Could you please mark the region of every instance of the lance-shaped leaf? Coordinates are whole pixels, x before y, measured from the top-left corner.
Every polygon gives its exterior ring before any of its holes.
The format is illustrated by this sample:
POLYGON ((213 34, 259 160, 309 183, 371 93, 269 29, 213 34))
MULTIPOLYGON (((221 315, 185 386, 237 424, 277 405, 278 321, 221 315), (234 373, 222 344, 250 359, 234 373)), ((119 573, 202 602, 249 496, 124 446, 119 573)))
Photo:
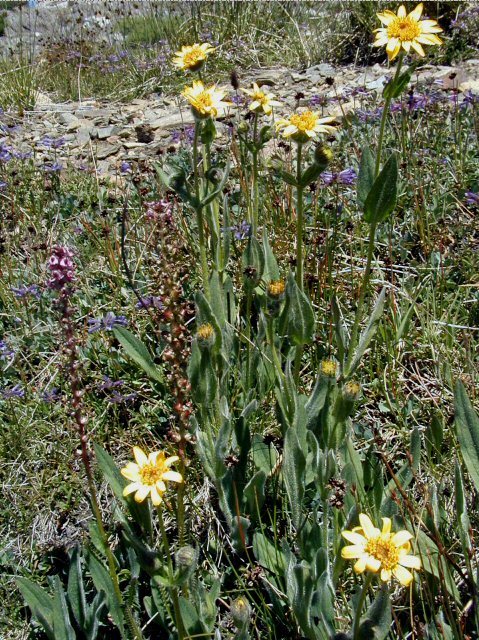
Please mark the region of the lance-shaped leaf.
POLYGON ((357 184, 357 198, 360 206, 362 209, 374 183, 374 179, 375 165, 373 156, 369 147, 365 147, 362 152, 359 169, 357 184))
POLYGON ((357 348, 350 364, 345 373, 345 377, 350 377, 360 363, 361 360, 376 332, 378 324, 382 316, 384 307, 386 292, 386 288, 384 287, 379 295, 365 328, 360 337, 357 348))
POLYGON ((70 616, 67 604, 64 590, 58 575, 55 578, 55 591, 53 601, 53 623, 55 638, 57 640, 76 640, 76 635, 70 621, 70 616))
POLYGON ((459 379, 456 383, 454 395, 455 399, 455 424, 457 436, 465 465, 477 490, 479 490, 479 418, 472 405, 469 399, 465 387, 459 379))
POLYGON ((278 265, 275 257, 273 253, 269 242, 268 233, 266 228, 264 228, 263 233, 263 248, 265 261, 264 264, 263 279, 267 282, 278 280, 280 276, 279 271, 278 265))
POLYGON ((384 640, 388 635, 392 619, 391 606, 388 585, 384 584, 367 612, 364 619, 360 624, 358 636, 360 640, 384 640))
POLYGON ((293 427, 289 427, 286 433, 284 443, 283 465, 282 469, 284 481, 290 505, 293 523, 297 529, 300 527, 302 519, 302 509, 301 509, 304 493, 306 459, 300 446, 297 434, 293 427))
POLYGON ((375 180, 373 185, 364 203, 364 217, 365 221, 371 224, 376 225, 384 221, 394 209, 396 203, 397 195, 398 168, 396 155, 392 154, 375 180))
POLYGON ((53 600, 46 590, 42 588, 26 578, 19 576, 16 580, 17 585, 24 599, 31 611, 33 616, 41 625, 46 634, 50 640, 55 640, 53 625, 53 600))
POLYGON ((412 73, 415 67, 412 67, 407 70, 401 74, 400 74, 398 78, 392 80, 386 84, 383 90, 383 97, 387 99, 388 98, 397 98, 406 88, 411 79, 412 73))
POLYGON ((96 589, 103 592, 106 598, 108 610, 113 621, 120 630, 124 633, 125 623, 122 608, 117 598, 111 576, 106 568, 97 558, 93 552, 88 554, 87 559, 87 565, 92 579, 96 589))
POLYGON ((164 381, 163 375, 154 363, 150 354, 146 346, 140 340, 124 327, 118 327, 113 329, 114 335, 120 343, 127 354, 146 372, 148 376, 157 381, 163 383, 164 381))
POLYGON ((313 337, 315 325, 314 312, 310 301, 306 295, 298 286, 291 272, 288 277, 285 294, 285 305, 280 320, 280 328, 281 332, 289 337, 294 344, 299 345, 304 345, 311 341, 313 337))

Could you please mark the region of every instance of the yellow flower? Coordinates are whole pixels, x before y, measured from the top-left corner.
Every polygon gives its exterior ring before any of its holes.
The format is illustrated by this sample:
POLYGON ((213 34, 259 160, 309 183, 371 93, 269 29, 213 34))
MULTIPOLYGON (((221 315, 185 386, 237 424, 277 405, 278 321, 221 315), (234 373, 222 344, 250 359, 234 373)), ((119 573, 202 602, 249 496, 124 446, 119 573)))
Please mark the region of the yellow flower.
POLYGON ((199 44, 196 43, 190 46, 183 46, 180 51, 176 52, 173 60, 173 64, 182 70, 187 71, 185 70, 195 71, 201 68, 210 53, 211 53, 216 49, 207 43, 199 44))
POLYGON ((199 339, 206 340, 214 336, 214 331, 213 327, 210 323, 207 323, 200 325, 197 331, 197 336, 199 339))
POLYGON ((294 114, 287 118, 280 119, 276 124, 277 131, 281 131, 284 138, 291 138, 297 142, 304 143, 316 137, 318 133, 333 133, 337 128, 329 124, 335 121, 335 117, 329 117, 319 118, 319 112, 313 112, 309 110, 294 114))
POLYGON ((274 99, 276 97, 271 93, 264 93, 255 82, 252 90, 242 89, 242 91, 252 98, 252 102, 249 105, 249 110, 258 113, 262 111, 267 115, 270 115, 272 111, 272 107, 281 106, 280 102, 274 99))
POLYGON ((204 119, 210 117, 216 117, 220 109, 224 108, 231 103, 223 100, 226 93, 225 89, 218 88, 214 85, 207 87, 200 81, 194 81, 192 87, 186 87, 182 94, 189 102, 192 108, 194 116, 199 119, 204 119))
POLYGON ((136 492, 134 497, 136 502, 143 502, 150 495, 152 503, 156 506, 162 503, 162 496, 166 489, 165 481, 180 483, 184 480, 180 473, 170 470, 170 466, 179 460, 179 456, 173 456, 166 458, 164 452, 158 451, 146 455, 141 448, 134 446, 133 450, 136 463, 130 461, 125 467, 121 469, 121 474, 126 478, 132 482, 124 488, 123 495, 126 496, 136 492))
POLYGON ((382 517, 383 525, 382 531, 375 527, 368 516, 360 513, 359 518, 361 526, 349 531, 342 532, 342 536, 353 545, 343 547, 341 554, 344 559, 356 559, 354 570, 358 573, 362 573, 366 570, 376 573, 380 572, 380 579, 386 583, 393 576, 404 586, 408 586, 413 579, 413 574, 407 569, 420 570, 421 564, 419 557, 410 555, 412 534, 406 530, 402 530, 395 533, 391 532, 391 519, 382 517))
POLYGON ((285 290, 285 282, 282 280, 278 280, 276 281, 271 281, 268 285, 267 290, 269 295, 273 298, 279 298, 284 294, 285 290))
POLYGON ((337 362, 331 359, 326 359, 321 361, 321 370, 323 374, 327 377, 336 377, 337 371, 337 362))
POLYGON ((404 5, 400 6, 396 14, 388 9, 376 15, 385 27, 375 29, 376 39, 373 45, 377 47, 386 45, 386 51, 390 62, 397 56, 402 48, 409 54, 411 47, 421 56, 426 55, 421 44, 432 45, 440 45, 443 41, 435 34, 443 31, 435 20, 420 20, 423 10, 423 4, 419 3, 414 10, 407 14, 404 5))

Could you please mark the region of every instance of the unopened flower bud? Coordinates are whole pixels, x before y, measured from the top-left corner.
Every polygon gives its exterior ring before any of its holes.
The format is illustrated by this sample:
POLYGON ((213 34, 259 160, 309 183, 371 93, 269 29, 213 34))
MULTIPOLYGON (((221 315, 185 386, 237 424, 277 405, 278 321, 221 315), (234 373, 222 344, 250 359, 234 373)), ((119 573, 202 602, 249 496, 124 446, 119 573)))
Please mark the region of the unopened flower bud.
POLYGON ((207 349, 211 348, 214 343, 215 339, 215 332, 213 326, 209 323, 205 323, 200 325, 197 331, 196 336, 198 343, 199 347, 203 349, 207 349))
POLYGON ((326 359, 321 362, 321 372, 325 377, 336 378, 337 370, 337 364, 335 360, 330 359, 326 359))
POLYGON ((285 282, 282 280, 278 280, 276 281, 272 281, 268 284, 267 291, 269 296, 274 299, 278 299, 282 297, 285 291, 285 282))
POLYGON ((239 597, 232 602, 230 607, 230 611, 234 624, 240 629, 244 629, 249 622, 251 618, 251 607, 247 600, 243 597, 239 597))
POLYGON ((320 166, 322 171, 326 168, 333 158, 333 153, 330 147, 323 144, 320 144, 316 146, 314 154, 314 160, 315 164, 320 166))

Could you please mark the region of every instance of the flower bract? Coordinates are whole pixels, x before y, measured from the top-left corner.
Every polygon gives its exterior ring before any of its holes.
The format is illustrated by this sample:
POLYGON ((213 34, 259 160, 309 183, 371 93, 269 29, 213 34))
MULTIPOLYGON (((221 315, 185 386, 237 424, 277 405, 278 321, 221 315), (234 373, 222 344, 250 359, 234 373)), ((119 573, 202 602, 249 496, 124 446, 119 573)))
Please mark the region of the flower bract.
POLYGON ((280 119, 276 124, 276 129, 281 132, 282 136, 286 138, 292 138, 295 142, 304 143, 317 137, 318 133, 333 133, 337 128, 331 124, 335 121, 335 117, 320 117, 318 112, 308 110, 303 112, 294 114, 287 118, 280 119))
POLYGON ((185 88, 182 94, 189 102, 192 108, 194 116, 199 119, 205 119, 209 117, 217 117, 219 110, 228 106, 230 103, 224 100, 226 93, 225 89, 218 88, 214 85, 207 87, 200 81, 194 81, 193 86, 185 88))
POLYGON ((125 467, 121 469, 121 474, 127 479, 132 482, 124 488, 123 495, 126 496, 135 493, 134 497, 136 502, 143 502, 149 495, 154 506, 161 504, 163 495, 166 490, 166 481, 178 483, 184 482, 180 473, 170 470, 170 466, 179 460, 179 456, 174 456, 166 457, 163 451, 152 452, 147 455, 140 447, 134 446, 133 451, 136 462, 129 462, 125 467))
POLYGON ((242 89, 242 91, 250 97, 252 101, 249 105, 249 110, 253 112, 260 113, 262 110, 266 115, 270 115, 274 106, 282 106, 280 102, 274 99, 275 98, 274 94, 263 92, 257 84, 253 83, 253 90, 242 89))
POLYGON ((343 547, 341 554, 344 559, 355 559, 354 569, 356 573, 362 573, 366 570, 380 574, 381 581, 388 582, 393 575, 403 586, 408 586, 413 579, 413 574, 409 569, 417 570, 421 569, 421 562, 419 558, 410 554, 412 534, 406 530, 402 530, 395 533, 391 532, 391 519, 382 517, 383 524, 382 531, 374 526, 367 514, 359 514, 360 526, 350 531, 343 531, 342 535, 351 545, 343 547))
POLYGON ((435 20, 421 19, 424 4, 420 3, 408 15, 404 6, 400 6, 396 14, 388 9, 376 15, 384 26, 375 30, 375 39, 373 46, 386 46, 386 51, 390 62, 398 55, 402 48, 408 54, 413 49, 421 56, 425 55, 422 45, 439 45, 443 42, 436 34, 443 31, 435 20))
POLYGON ((201 68, 210 53, 211 53, 216 49, 207 43, 199 44, 196 43, 190 46, 183 46, 180 51, 176 52, 173 60, 173 64, 182 70, 187 71, 185 70, 195 71, 201 68))

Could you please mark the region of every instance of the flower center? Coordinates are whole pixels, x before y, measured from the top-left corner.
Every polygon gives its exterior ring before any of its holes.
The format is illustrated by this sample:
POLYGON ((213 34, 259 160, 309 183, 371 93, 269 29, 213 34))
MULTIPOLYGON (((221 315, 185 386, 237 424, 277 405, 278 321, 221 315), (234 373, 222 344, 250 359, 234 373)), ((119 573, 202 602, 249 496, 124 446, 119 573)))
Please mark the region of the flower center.
POLYGON ((139 474, 141 479, 142 484, 149 486, 154 486, 159 479, 160 481, 165 471, 164 465, 156 463, 156 465, 150 464, 146 464, 139 470, 139 474))
POLYGON ((280 280, 276 281, 273 281, 269 283, 268 288, 268 293, 273 297, 278 297, 282 295, 284 293, 285 289, 285 285, 284 281, 280 280))
POLYGON ((391 542, 391 537, 379 536, 378 538, 370 538, 365 548, 366 552, 374 557, 381 562, 382 568, 389 570, 393 569, 398 564, 399 558, 399 549, 391 542))
POLYGON ((254 93, 252 97, 253 97, 253 101, 257 101, 261 103, 262 105, 266 104, 268 100, 267 99, 266 95, 261 91, 257 91, 259 92, 254 93))
POLYGON ((312 111, 306 111, 300 114, 295 114, 290 117, 290 121, 292 125, 296 126, 299 131, 304 132, 314 129, 317 121, 317 117, 312 111))
POLYGON ((199 48, 194 48, 187 52, 184 56, 184 65, 188 67, 194 66, 196 64, 200 61, 204 59, 204 55, 203 51, 199 48))
POLYGON ((195 105, 200 111, 212 106, 212 101, 211 94, 206 91, 202 91, 195 99, 195 105))
POLYGON ((209 337, 213 336, 214 332, 213 326, 209 323, 205 323, 198 328, 197 334, 198 338, 205 340, 211 338, 209 337))
POLYGON ((409 17, 397 18, 391 22, 387 29, 387 36, 390 38, 398 38, 401 42, 408 41, 412 41, 416 38, 421 35, 421 29, 418 22, 409 17))

